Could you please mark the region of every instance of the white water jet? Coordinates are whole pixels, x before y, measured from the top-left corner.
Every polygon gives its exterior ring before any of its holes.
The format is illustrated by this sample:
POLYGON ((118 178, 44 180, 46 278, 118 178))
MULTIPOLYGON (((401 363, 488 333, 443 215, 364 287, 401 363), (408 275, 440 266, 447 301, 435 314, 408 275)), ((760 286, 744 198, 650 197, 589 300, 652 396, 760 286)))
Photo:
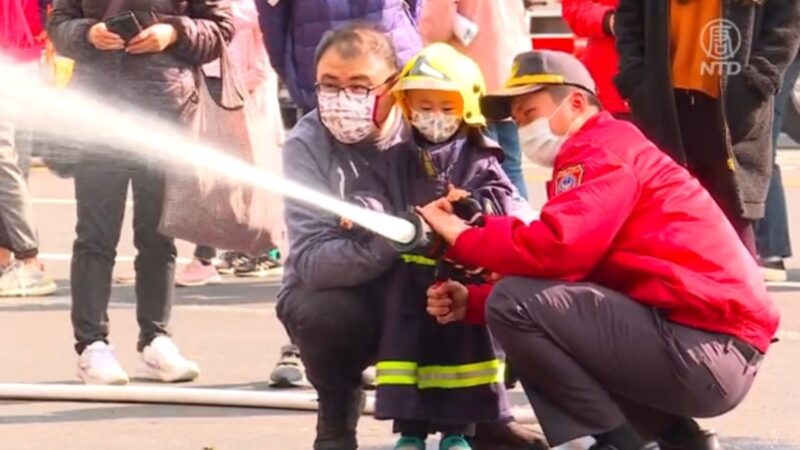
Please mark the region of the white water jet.
POLYGON ((11 63, 0 56, 0 117, 11 114, 14 121, 32 130, 42 130, 54 136, 81 143, 75 150, 96 151, 96 144, 112 146, 144 161, 153 161, 166 166, 164 170, 185 170, 193 166, 213 171, 235 182, 247 184, 301 201, 350 220, 388 239, 405 244, 413 240, 416 231, 411 223, 403 219, 368 210, 308 188, 294 181, 254 166, 188 136, 185 131, 145 113, 111 107, 104 99, 68 90, 57 90, 25 74, 18 65, 11 63))

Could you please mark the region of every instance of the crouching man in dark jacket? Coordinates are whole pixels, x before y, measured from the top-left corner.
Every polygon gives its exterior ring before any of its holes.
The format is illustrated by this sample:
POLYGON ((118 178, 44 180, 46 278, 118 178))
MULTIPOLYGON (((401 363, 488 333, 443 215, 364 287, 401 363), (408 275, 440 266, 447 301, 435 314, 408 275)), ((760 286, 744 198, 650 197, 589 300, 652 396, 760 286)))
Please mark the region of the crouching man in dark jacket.
POLYGON ((701 430, 692 418, 722 415, 739 405, 749 391, 778 326, 779 314, 768 294, 756 263, 710 195, 690 173, 664 154, 633 125, 599 110, 594 84, 587 70, 569 54, 542 51, 518 55, 508 91, 484 98, 484 114, 499 119, 510 115, 533 138, 523 143, 553 165, 553 182, 548 185, 548 199, 539 219, 528 225, 512 218, 486 216, 483 228, 471 228, 448 212, 450 204, 443 199, 421 210, 432 227, 453 246, 449 256, 465 265, 483 267, 506 277, 496 285, 469 288, 450 282, 429 290, 429 312, 443 322, 462 319, 477 323, 487 322, 519 375, 550 444, 557 445, 588 434, 597 438, 596 450, 716 450, 719 444, 713 434, 701 430))
MULTIPOLYGON (((303 203, 287 199, 285 217, 290 245, 278 307, 278 315, 299 352, 309 381, 318 390, 319 406, 315 450, 353 450, 357 449, 356 428, 363 403, 362 371, 376 360, 383 317, 382 310, 386 297, 384 276, 400 258, 385 238, 343 230, 339 217, 303 203)), ((387 155, 396 152, 417 153, 410 131, 398 109, 392 109, 391 90, 399 71, 392 43, 382 32, 367 24, 353 23, 331 32, 323 38, 317 50, 316 63, 318 109, 303 117, 289 135, 283 150, 284 171, 287 177, 317 191, 342 199, 350 198, 356 187, 355 181, 364 174, 378 175, 379 180, 389 178, 387 155)), ((509 418, 505 421, 477 426, 476 436, 486 441, 507 443, 516 448, 532 448, 538 437, 509 418)))
MULTIPOLYGON (((79 355, 78 374, 83 382, 95 384, 124 384, 129 380, 108 344, 108 307, 116 248, 120 235, 128 188, 132 184, 134 207, 134 242, 138 252, 136 259, 137 318, 140 328, 138 350, 142 355, 141 377, 167 382, 190 380, 199 376, 197 364, 183 357, 168 336, 168 325, 173 295, 176 249, 172 239, 158 232, 164 193, 164 174, 160 168, 122 158, 119 149, 95 149, 78 164, 75 176, 75 193, 77 201, 77 237, 74 244, 71 275, 72 321, 79 355)), ((122 109, 142 109, 175 124, 191 118, 197 106, 195 71, 197 67, 220 57, 220 51, 233 34, 233 28, 229 3, 223 0, 56 0, 48 30, 58 52, 77 61, 72 84, 122 109), (133 15, 143 31, 127 40, 110 30, 103 20, 119 14, 133 15)))

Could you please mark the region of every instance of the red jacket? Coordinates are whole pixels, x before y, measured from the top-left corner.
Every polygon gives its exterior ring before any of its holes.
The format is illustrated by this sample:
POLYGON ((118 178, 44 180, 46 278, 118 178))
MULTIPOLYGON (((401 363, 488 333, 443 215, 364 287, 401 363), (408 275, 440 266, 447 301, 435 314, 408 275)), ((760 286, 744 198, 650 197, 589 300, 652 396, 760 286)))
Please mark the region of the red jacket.
POLYGON ((37 0, 0 0, 0 17, 4 17, 0 24, 0 51, 21 62, 37 61, 41 56, 43 48, 43 43, 36 40, 43 30, 38 2, 37 0))
POLYGON ((565 20, 577 36, 588 38, 587 46, 581 58, 593 77, 597 85, 598 96, 604 107, 613 113, 628 113, 628 107, 618 92, 613 82, 613 77, 618 73, 618 55, 616 50, 614 37, 606 33, 604 26, 606 16, 615 10, 619 0, 562 0, 562 13, 565 20))
MULTIPOLYGON (((540 219, 527 225, 511 217, 487 217, 485 227, 470 229, 462 234, 450 251, 451 256, 462 263, 482 267, 500 274, 572 281, 589 281, 623 293, 641 303, 664 310, 670 320, 691 327, 735 336, 765 352, 778 327, 779 313, 769 297, 757 265, 718 206, 696 179, 648 140, 629 122, 616 120, 606 111, 592 118, 563 145, 555 161, 554 181, 548 183, 548 201, 542 209, 540 219)), ((489 293, 485 286, 472 289, 473 303, 480 304, 480 297, 489 293)), ((481 314, 472 310, 470 316, 474 322, 481 314)))

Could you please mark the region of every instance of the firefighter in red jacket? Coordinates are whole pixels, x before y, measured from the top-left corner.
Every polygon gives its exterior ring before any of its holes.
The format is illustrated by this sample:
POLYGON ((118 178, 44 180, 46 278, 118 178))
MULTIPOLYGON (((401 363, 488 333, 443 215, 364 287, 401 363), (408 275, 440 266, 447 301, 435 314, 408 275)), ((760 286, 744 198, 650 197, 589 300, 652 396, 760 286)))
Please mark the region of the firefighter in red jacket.
POLYGON ((718 206, 697 180, 649 141, 629 122, 617 120, 598 106, 591 76, 580 62, 568 54, 542 51, 519 55, 505 91, 484 98, 484 115, 498 120, 511 115, 520 127, 523 146, 535 147, 536 160, 553 166, 553 181, 547 184, 549 198, 538 220, 527 225, 511 217, 486 217, 483 228, 470 228, 451 213, 448 201, 440 200, 419 210, 429 224, 452 246, 448 256, 465 265, 485 268, 504 276, 497 284, 465 287, 451 281, 429 289, 428 310, 442 323, 458 320, 487 324, 515 366, 550 444, 554 446, 584 436, 595 436, 597 449, 716 449, 719 445, 713 432, 702 430, 692 418, 718 416, 737 406, 747 394, 780 320, 753 259, 718 206))

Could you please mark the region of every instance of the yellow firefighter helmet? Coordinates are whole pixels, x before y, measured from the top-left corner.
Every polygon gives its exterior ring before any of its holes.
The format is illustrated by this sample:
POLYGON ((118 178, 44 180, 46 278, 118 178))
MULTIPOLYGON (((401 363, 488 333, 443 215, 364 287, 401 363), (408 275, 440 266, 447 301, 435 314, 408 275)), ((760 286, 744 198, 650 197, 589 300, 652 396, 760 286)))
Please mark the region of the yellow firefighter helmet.
POLYGON ((480 109, 480 98, 486 94, 486 85, 480 68, 472 59, 458 51, 450 45, 442 43, 434 43, 426 47, 409 61, 401 73, 399 80, 394 89, 395 95, 402 106, 407 117, 411 116, 403 99, 405 91, 418 89, 439 90, 455 92, 459 93, 463 102, 463 121, 469 125, 478 126, 486 126, 486 120, 480 109))

